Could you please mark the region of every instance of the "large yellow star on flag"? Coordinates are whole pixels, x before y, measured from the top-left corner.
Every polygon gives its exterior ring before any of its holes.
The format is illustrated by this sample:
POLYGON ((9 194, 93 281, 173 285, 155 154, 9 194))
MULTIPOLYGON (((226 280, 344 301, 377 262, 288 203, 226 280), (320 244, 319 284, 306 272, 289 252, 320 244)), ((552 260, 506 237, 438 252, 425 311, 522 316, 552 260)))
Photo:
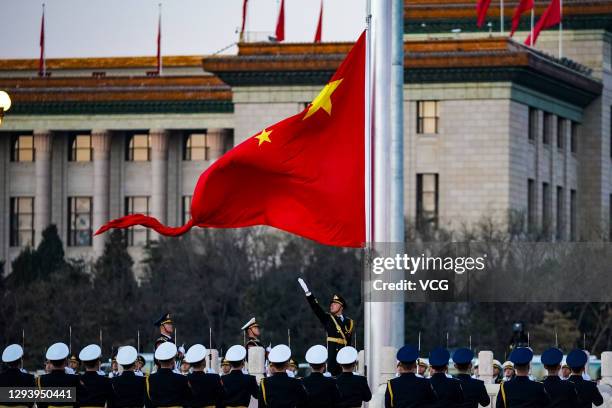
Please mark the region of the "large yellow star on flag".
POLYGON ((312 102, 309 107, 308 111, 302 120, 304 120, 312 115, 320 109, 325 110, 331 117, 332 103, 330 98, 332 94, 344 79, 340 79, 328 83, 318 95, 312 102))
POLYGON ((271 138, 270 140, 269 135, 273 132, 271 131, 266 131, 266 129, 263 129, 261 133, 258 135, 254 137, 259 141, 258 146, 260 146, 265 142, 271 143, 271 138))

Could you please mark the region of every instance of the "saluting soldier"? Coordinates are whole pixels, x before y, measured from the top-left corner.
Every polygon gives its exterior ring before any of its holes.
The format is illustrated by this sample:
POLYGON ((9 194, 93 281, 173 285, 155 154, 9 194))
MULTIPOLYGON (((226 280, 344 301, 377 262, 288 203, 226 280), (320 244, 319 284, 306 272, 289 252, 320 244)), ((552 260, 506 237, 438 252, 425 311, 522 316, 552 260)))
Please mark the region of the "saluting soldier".
POLYGON ((256 378, 252 375, 246 374, 242 371, 247 353, 247 350, 242 345, 234 345, 227 350, 226 357, 231 366, 231 371, 227 374, 223 376, 222 383, 224 388, 223 407, 248 407, 252 396, 257 399, 258 393, 258 387, 256 378))
POLYGON ((113 393, 112 400, 112 404, 113 408, 133 407, 140 407, 144 406, 145 387, 145 379, 142 375, 138 376, 135 372, 135 367, 138 357, 137 350, 132 346, 124 346, 119 348, 116 359, 121 366, 123 370, 120 376, 113 377, 112 382, 112 389, 113 393))
POLYGON ((173 342, 167 341, 160 344, 157 348, 154 356, 160 366, 157 372, 145 378, 146 391, 145 404, 148 407, 170 407, 186 405, 190 398, 190 392, 187 380, 187 377, 173 372, 175 365, 175 359, 178 350, 176 346, 173 342))
POLYGON ((514 362, 515 370, 515 378, 510 381, 501 383, 496 402, 496 408, 512 408, 516 407, 527 408, 538 408, 545 407, 552 402, 542 383, 532 381, 529 377, 530 364, 533 357, 533 352, 528 347, 517 347, 510 353, 510 361, 514 362))
POLYGON ((474 353, 471 349, 465 348, 458 348, 453 355, 453 361, 458 373, 456 377, 461 383, 462 390, 464 395, 464 401, 461 405, 461 407, 468 408, 477 408, 479 404, 484 407, 490 405, 490 398, 485 386, 484 381, 472 378, 470 371, 472 367, 472 361, 474 357, 474 353))
POLYGON ((321 345, 316 345, 309 348, 305 356, 306 361, 310 364, 311 374, 303 379, 303 383, 308 395, 306 406, 308 408, 334 408, 340 399, 340 394, 336 384, 336 380, 332 377, 325 376, 326 366, 328 355, 327 349, 321 345))
POLYGON ((155 340, 154 347, 156 350, 159 345, 163 343, 168 342, 174 343, 175 341, 173 337, 174 331, 173 322, 169 313, 164 313, 159 319, 154 322, 154 326, 159 327, 160 332, 160 336, 155 340))
POLYGON ((191 399, 189 403, 189 407, 220 407, 223 399, 224 391, 220 376, 218 374, 205 372, 207 350, 202 344, 195 344, 188 349, 184 358, 183 363, 187 363, 192 367, 192 372, 187 375, 188 383, 191 390, 191 399))
POLYGON ((103 407, 112 399, 112 391, 110 379, 104 376, 99 375, 98 372, 100 365, 101 348, 95 344, 90 344, 82 349, 79 354, 79 358, 83 363, 86 371, 80 376, 80 380, 84 387, 84 391, 78 395, 78 401, 81 406, 92 407, 103 407))
POLYGON ((457 379, 447 377, 448 365, 450 358, 450 354, 447 349, 441 347, 437 347, 430 352, 429 359, 429 363, 431 367, 431 375, 430 382, 439 400, 432 406, 442 408, 455 407, 459 407, 465 400, 461 382, 457 379))
POLYGON ((336 361, 336 357, 340 349, 351 344, 351 341, 354 330, 354 321, 343 314, 347 306, 346 302, 342 296, 334 294, 329 306, 329 313, 324 311, 313 294, 309 290, 303 279, 299 278, 298 281, 305 293, 309 304, 316 315, 326 330, 327 336, 327 345, 329 356, 328 365, 328 369, 331 374, 335 376, 340 374, 341 370, 336 361))
POLYGON ((417 361, 419 353, 416 347, 409 345, 405 345, 398 350, 396 357, 397 361, 397 371, 399 376, 388 381, 385 393, 385 408, 395 408, 424 407, 429 406, 434 403, 437 399, 432 386, 429 380, 416 375, 417 367, 417 361))
POLYGON ((597 387, 596 383, 589 380, 585 380, 582 376, 588 359, 587 353, 579 349, 574 349, 568 355, 566 361, 570 368, 572 373, 568 380, 574 384, 577 390, 579 403, 577 406, 582 408, 591 407, 592 405, 599 406, 603 404, 603 398, 597 387))
POLYGON ((269 356, 271 376, 266 378, 261 379, 259 388, 258 403, 259 408, 273 407, 294 408, 304 406, 308 396, 301 380, 299 379, 290 377, 286 372, 291 355, 291 350, 287 345, 279 344, 271 349, 269 356))
POLYGON ((246 341, 244 346, 247 350, 251 347, 264 347, 263 343, 260 341, 259 337, 261 334, 260 327, 255 318, 256 317, 252 317, 241 329, 245 332, 246 341))
POLYGON ((363 402, 368 402, 372 397, 371 391, 368 385, 366 377, 353 373, 358 357, 358 353, 356 349, 350 346, 339 349, 336 359, 342 370, 342 373, 338 375, 336 379, 341 398, 337 406, 338 408, 361 407, 363 402))
MULTIPOLYGON (((5 348, 2 354, 2 362, 7 365, 7 369, 0 374, 0 387, 35 387, 35 381, 34 376, 28 373, 25 373, 20 370, 23 354, 23 348, 17 344, 11 344, 5 348)), ((3 402, 2 405, 7 406, 27 406, 31 407, 34 403, 15 403, 3 402)))
MULTIPOLYGON (((76 388, 76 398, 84 391, 77 375, 71 374, 67 374, 65 370, 69 351, 68 345, 59 342, 52 344, 47 350, 45 358, 49 361, 49 373, 42 375, 36 379, 36 386, 40 389, 50 387, 63 387, 76 388)), ((37 402, 37 408, 48 408, 50 404, 57 406, 58 403, 50 403, 37 402)), ((77 402, 73 403, 62 403, 61 406, 64 407, 77 406, 77 402)))
POLYGON ((578 406, 577 393, 576 389, 573 383, 568 381, 563 381, 559 376, 560 365, 563 358, 563 354, 561 350, 553 347, 543 352, 541 356, 541 361, 547 371, 547 375, 543 382, 545 389, 552 401, 548 408, 570 408, 578 406))

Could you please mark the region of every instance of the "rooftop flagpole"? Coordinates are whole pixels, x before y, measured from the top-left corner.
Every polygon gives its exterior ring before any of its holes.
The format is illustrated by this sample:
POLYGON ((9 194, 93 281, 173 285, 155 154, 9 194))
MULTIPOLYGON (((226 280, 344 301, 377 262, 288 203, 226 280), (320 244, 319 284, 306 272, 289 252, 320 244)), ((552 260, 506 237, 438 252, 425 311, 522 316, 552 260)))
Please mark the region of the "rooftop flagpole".
POLYGON ((559 59, 563 58, 563 0, 560 0, 559 3, 560 9, 559 34, 559 59))

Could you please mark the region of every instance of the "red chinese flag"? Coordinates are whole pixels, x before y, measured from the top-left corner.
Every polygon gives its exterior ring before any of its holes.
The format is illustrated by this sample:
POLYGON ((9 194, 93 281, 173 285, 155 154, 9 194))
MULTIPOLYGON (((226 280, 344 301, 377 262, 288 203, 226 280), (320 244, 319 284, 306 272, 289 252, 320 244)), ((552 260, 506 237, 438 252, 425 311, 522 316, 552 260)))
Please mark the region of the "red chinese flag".
POLYGON ((44 5, 43 10, 41 22, 40 37, 39 43, 40 49, 39 65, 38 74, 40 76, 44 76, 46 71, 45 62, 45 31, 44 24, 45 20, 44 11, 44 5))
POLYGON ((359 247, 365 242, 365 158, 364 127, 365 35, 363 33, 337 71, 316 98, 302 112, 263 129, 219 158, 200 176, 193 195, 190 220, 184 226, 175 228, 164 226, 157 219, 139 214, 129 215, 106 224, 95 233, 100 234, 111 228, 124 228, 136 225, 148 226, 161 234, 171 236, 182 235, 194 226, 228 228, 268 225, 329 245, 359 247))
POLYGON ((487 12, 491 2, 491 0, 477 0, 477 25, 479 28, 482 27, 485 21, 487 14, 487 12))
POLYGON ((530 45, 535 44, 539 35, 541 31, 545 29, 556 25, 561 22, 561 5, 560 0, 552 0, 551 2, 538 21, 535 26, 534 30, 533 39, 533 43, 531 40, 531 35, 529 35, 525 42, 526 45, 530 45))
POLYGON ((316 31, 314 39, 315 44, 316 43, 320 43, 322 40, 322 29, 323 9, 323 1, 321 1, 321 5, 319 17, 316 31))
POLYGON ((521 0, 515 9, 512 19, 512 26, 510 36, 512 37, 519 25, 521 16, 524 13, 534 8, 534 0, 521 0))
POLYGON ((285 16, 284 9, 284 0, 281 0, 281 4, 278 19, 275 33, 276 39, 279 42, 285 41, 284 40, 285 16))

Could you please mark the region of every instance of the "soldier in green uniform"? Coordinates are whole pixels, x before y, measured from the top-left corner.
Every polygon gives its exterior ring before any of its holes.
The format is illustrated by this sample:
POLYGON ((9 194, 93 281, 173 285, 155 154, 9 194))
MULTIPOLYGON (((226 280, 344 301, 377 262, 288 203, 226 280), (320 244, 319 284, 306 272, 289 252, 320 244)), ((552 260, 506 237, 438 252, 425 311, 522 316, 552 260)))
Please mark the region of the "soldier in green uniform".
POLYGON ((251 347, 264 347, 262 342, 260 341, 259 337, 261 333, 260 331, 260 327, 255 318, 256 317, 252 317, 242 328, 245 333, 246 342, 245 343, 245 347, 247 350, 251 347))
POLYGON ((354 332, 354 321, 343 314, 346 307, 346 301, 339 295, 335 294, 330 302, 329 313, 324 311, 313 294, 309 290, 305 282, 300 278, 298 281, 305 293, 309 304, 316 315, 326 330, 327 336, 327 346, 329 355, 328 364, 328 371, 335 376, 339 375, 342 371, 336 360, 336 357, 340 349, 351 344, 352 337, 354 332))
POLYGON ((160 332, 160 336, 155 340, 154 346, 155 350, 161 344, 167 342, 175 342, 173 337, 174 331, 173 322, 171 318, 169 313, 164 313, 159 319, 154 322, 154 326, 159 327, 160 332))

